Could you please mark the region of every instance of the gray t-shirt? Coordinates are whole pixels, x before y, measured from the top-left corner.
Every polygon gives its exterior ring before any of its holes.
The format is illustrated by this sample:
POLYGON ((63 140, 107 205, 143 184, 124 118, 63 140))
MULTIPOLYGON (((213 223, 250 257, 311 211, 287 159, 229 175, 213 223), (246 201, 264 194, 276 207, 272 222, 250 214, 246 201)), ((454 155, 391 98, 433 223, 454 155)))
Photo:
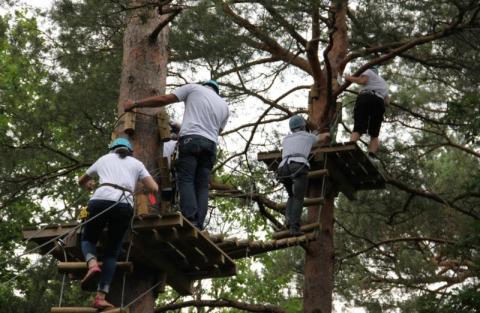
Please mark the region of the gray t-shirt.
POLYGON ((314 135, 305 131, 300 131, 289 134, 283 140, 282 145, 283 149, 282 154, 282 160, 278 167, 283 166, 286 162, 290 163, 291 161, 308 164, 306 165, 309 166, 308 157, 310 153, 312 145, 317 141, 317 136, 314 135), (293 154, 300 154, 304 157, 299 156, 295 157, 286 157, 293 154))
POLYGON ((216 143, 218 142, 218 136, 220 132, 226 125, 229 114, 228 105, 215 91, 205 86, 197 84, 187 84, 173 91, 177 98, 185 103, 185 111, 179 136, 194 135, 199 135, 211 140, 216 143))
MULTIPOLYGON (((123 159, 120 158, 118 154, 112 152, 101 157, 92 165, 87 169, 86 174, 91 177, 97 175, 99 178, 99 183, 112 183, 123 187, 133 192, 137 181, 149 176, 151 176, 141 161, 129 156, 123 159)), ((123 191, 109 186, 103 186, 96 189, 91 199, 118 201, 122 195, 123 191)), ((125 192, 126 199, 122 198, 121 202, 133 204, 133 198, 131 193, 125 192)))
POLYGON ((377 74, 373 71, 369 69, 368 69, 360 75, 368 76, 368 80, 367 84, 363 85, 359 92, 361 92, 365 90, 372 90, 376 93, 380 95, 384 98, 388 95, 388 86, 384 79, 382 78, 377 74))

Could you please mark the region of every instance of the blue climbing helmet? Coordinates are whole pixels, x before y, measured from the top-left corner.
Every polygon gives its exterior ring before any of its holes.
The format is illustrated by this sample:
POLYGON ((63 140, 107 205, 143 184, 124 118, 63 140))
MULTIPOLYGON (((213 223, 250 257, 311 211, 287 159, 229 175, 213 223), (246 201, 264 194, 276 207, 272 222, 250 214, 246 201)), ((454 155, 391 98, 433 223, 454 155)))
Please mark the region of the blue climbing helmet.
POLYGON ((131 152, 133 152, 133 148, 131 144, 128 139, 124 138, 116 138, 118 139, 113 140, 109 146, 109 149, 112 150, 118 147, 125 147, 131 152))
POLYGON ((289 123, 290 130, 293 131, 299 129, 304 129, 306 126, 306 122, 304 118, 299 115, 295 115, 290 118, 289 123))
POLYGON ((219 86, 216 80, 211 80, 213 79, 209 80, 203 83, 202 85, 207 85, 213 88, 218 95, 219 93, 219 86))

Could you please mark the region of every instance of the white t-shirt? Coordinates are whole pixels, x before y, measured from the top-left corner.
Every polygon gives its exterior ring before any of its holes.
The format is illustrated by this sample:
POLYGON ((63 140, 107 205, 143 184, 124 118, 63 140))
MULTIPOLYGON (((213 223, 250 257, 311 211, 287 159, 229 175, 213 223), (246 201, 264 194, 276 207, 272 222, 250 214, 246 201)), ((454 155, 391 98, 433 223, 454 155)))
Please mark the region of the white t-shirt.
POLYGON ((317 141, 317 136, 314 135, 305 131, 298 131, 288 135, 283 139, 282 146, 283 147, 282 154, 282 160, 278 167, 282 166, 288 161, 288 163, 293 162, 291 161, 308 164, 306 165, 309 166, 308 157, 310 153, 312 145, 317 141), (305 157, 288 157, 288 159, 286 157, 293 154, 300 154, 305 157))
POLYGON ((364 90, 372 90, 379 94, 384 98, 388 95, 388 86, 384 79, 382 78, 376 73, 370 69, 368 69, 360 75, 368 76, 368 80, 367 84, 363 85, 361 89, 360 88, 360 92, 364 90))
POLYGON ((229 114, 228 105, 215 91, 208 87, 197 84, 187 84, 173 91, 177 98, 185 103, 185 111, 179 136, 194 135, 199 135, 211 140, 217 144, 218 138, 219 133, 226 125, 229 114))
MULTIPOLYGON (((143 163, 133 157, 128 156, 122 160, 118 154, 112 152, 101 157, 91 166, 87 169, 86 174, 92 177, 96 175, 99 177, 99 184, 106 183, 112 183, 123 187, 133 192, 137 181, 149 176, 151 176, 145 167, 143 163)), ((123 191, 109 186, 103 186, 96 189, 91 199, 103 200, 118 201, 122 195, 123 191)), ((127 199, 123 198, 120 202, 133 204, 133 196, 129 192, 125 192, 127 199)))
POLYGON ((171 163, 171 158, 175 150, 175 149, 177 142, 176 140, 172 140, 165 142, 163 145, 163 157, 166 157, 168 160, 168 164, 170 167, 171 163))

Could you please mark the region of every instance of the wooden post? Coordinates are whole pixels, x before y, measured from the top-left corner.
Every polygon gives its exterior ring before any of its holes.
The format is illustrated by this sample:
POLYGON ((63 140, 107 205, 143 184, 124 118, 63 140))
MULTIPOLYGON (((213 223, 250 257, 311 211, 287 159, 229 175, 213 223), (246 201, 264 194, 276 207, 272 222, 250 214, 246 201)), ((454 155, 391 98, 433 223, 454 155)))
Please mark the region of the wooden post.
POLYGON ((169 117, 166 111, 162 110, 162 111, 157 113, 157 120, 159 135, 161 141, 164 142, 171 140, 171 136, 169 122, 169 117))

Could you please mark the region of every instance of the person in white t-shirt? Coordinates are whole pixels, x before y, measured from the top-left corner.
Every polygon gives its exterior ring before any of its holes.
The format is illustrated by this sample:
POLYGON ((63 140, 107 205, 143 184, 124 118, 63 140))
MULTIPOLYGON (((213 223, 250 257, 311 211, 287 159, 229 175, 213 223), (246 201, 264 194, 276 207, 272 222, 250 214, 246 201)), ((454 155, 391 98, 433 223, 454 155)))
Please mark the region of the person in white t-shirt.
POLYGON ((378 138, 385 111, 385 105, 389 104, 388 86, 384 79, 378 75, 378 66, 375 65, 365 71, 359 77, 351 76, 346 76, 345 80, 362 85, 358 96, 356 100, 354 111, 354 127, 350 141, 358 141, 363 133, 368 132, 371 138, 368 149, 369 156, 376 159, 376 153, 379 147, 379 140, 378 138))
POLYGON ((81 245, 83 253, 89 269, 86 275, 81 282, 82 289, 92 291, 96 288, 97 293, 92 306, 98 309, 112 308, 114 306, 106 301, 105 297, 109 290, 116 266, 116 260, 125 234, 129 227, 133 212, 133 193, 137 181, 141 181, 148 190, 154 193, 158 192, 158 186, 141 161, 132 157, 132 146, 126 138, 117 138, 110 145, 111 152, 99 158, 94 164, 89 167, 84 175, 79 178, 79 184, 86 189, 93 190, 96 186, 93 176, 98 176, 100 185, 95 191, 88 204, 88 217, 82 233, 81 245), (96 246, 105 226, 108 226, 106 243, 104 251, 102 270, 98 264, 97 259, 96 246))
POLYGON ((182 214, 198 228, 203 229, 208 207, 208 184, 210 173, 216 158, 216 148, 219 135, 226 125, 229 114, 228 104, 219 95, 219 87, 217 82, 212 79, 202 84, 186 84, 176 89, 170 94, 150 97, 136 101, 128 100, 124 103, 125 112, 137 107, 159 107, 182 101, 185 103, 185 111, 179 136, 179 154, 176 164, 177 183, 180 196, 180 206, 182 214))
POLYGON ((288 194, 288 198, 286 206, 285 215, 286 226, 289 230, 290 236, 300 236, 304 234, 300 229, 300 220, 303 209, 304 198, 307 186, 308 180, 307 174, 310 167, 308 159, 313 144, 319 141, 324 141, 330 138, 330 133, 324 133, 317 135, 307 132, 305 119, 297 114, 289 119, 289 125, 291 133, 284 137, 282 144, 282 158, 277 171, 277 177, 284 185, 288 194))

